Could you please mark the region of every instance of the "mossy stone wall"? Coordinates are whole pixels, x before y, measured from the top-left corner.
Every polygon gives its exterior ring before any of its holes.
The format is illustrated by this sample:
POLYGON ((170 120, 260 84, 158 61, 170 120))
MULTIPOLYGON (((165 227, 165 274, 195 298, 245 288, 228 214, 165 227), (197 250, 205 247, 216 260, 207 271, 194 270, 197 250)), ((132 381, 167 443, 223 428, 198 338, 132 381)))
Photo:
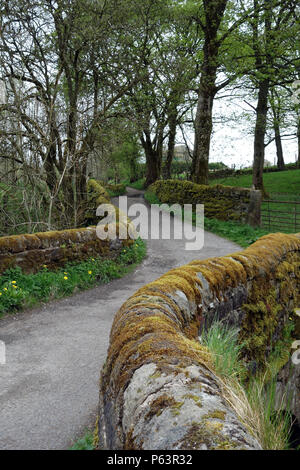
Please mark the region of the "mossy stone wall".
POLYGON ((239 188, 220 185, 208 186, 195 184, 189 181, 171 180, 158 180, 147 189, 156 195, 162 203, 175 204, 175 203, 184 204, 204 204, 205 216, 209 218, 215 218, 221 220, 233 220, 248 223, 254 226, 260 225, 261 192, 244 188, 239 188))
POLYGON ((7 269, 19 266, 26 272, 36 272, 46 265, 48 269, 55 269, 64 265, 68 262, 74 261, 78 261, 95 256, 100 256, 106 258, 115 258, 121 251, 124 245, 128 245, 128 241, 123 240, 116 244, 109 240, 100 240, 97 236, 95 226, 89 228, 75 229, 53 232, 43 232, 32 235, 22 235, 3 237, 0 238, 0 273, 7 269))
MULTIPOLYGON (((95 226, 84 228, 80 228, 58 231, 52 231, 4 237, 0 237, 0 273, 7 269, 19 266, 26 272, 36 272, 45 265, 50 269, 55 269, 62 266, 71 261, 78 261, 95 256, 101 256, 107 258, 115 258, 121 251, 123 247, 133 243, 131 239, 125 240, 100 240, 97 235, 95 226)), ((110 204, 110 200, 107 191, 95 180, 88 181, 88 207, 86 219, 86 224, 95 224, 99 222, 99 217, 96 217, 96 208, 102 203, 110 204)), ((116 232, 118 236, 119 226, 117 222, 116 227, 116 232)))
MULTIPOLYGON (((286 324, 291 318, 297 323, 293 313, 300 301, 300 235, 273 234, 264 237, 244 251, 220 258, 214 258, 203 261, 196 260, 185 266, 170 271, 155 281, 143 287, 127 300, 115 316, 110 336, 110 344, 106 361, 101 374, 97 438, 98 448, 117 449, 252 449, 261 447, 250 435, 223 397, 210 354, 198 341, 198 335, 202 328, 209 328, 212 321, 219 318, 240 328, 240 339, 248 341, 244 354, 249 366, 255 361, 257 369, 267 360, 276 344, 283 339, 286 324)), ((288 361, 290 357, 283 357, 279 368, 288 361)))

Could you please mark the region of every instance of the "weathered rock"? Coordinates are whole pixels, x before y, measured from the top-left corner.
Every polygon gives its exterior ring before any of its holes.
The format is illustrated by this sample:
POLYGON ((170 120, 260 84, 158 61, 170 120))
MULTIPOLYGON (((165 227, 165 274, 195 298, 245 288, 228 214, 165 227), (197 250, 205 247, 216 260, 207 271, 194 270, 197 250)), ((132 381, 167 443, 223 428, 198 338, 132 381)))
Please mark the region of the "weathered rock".
MULTIPOLYGON (((285 325, 300 301, 300 235, 273 234, 262 238, 246 250, 226 257, 193 262, 180 268, 173 269, 157 280, 143 287, 124 304, 115 317, 111 333, 107 359, 101 374, 98 427, 99 449, 259 449, 260 445, 243 425, 224 397, 209 351, 198 342, 198 335, 201 328, 208 328, 213 320, 219 319, 239 327, 241 340, 248 339, 244 352, 246 359, 257 368, 266 361, 275 341, 281 341, 285 325)), ((289 360, 283 357, 283 365, 289 360)))

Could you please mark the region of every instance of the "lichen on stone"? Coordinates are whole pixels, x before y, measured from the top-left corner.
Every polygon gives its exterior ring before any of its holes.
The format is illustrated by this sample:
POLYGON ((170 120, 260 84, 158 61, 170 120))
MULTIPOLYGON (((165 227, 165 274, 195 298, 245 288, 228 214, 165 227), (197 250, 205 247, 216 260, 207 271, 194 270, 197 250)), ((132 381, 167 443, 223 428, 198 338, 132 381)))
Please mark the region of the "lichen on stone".
MULTIPOLYGON (((262 238, 245 250, 220 258, 214 258, 202 261, 196 260, 186 266, 174 269, 140 289, 124 303, 114 318, 106 363, 102 373, 100 394, 108 409, 113 409, 116 417, 114 435, 117 442, 129 443, 134 448, 150 445, 147 439, 152 420, 158 420, 163 429, 162 419, 169 411, 177 416, 172 418, 172 436, 180 436, 178 442, 173 441, 172 448, 188 449, 199 449, 203 446, 212 449, 259 448, 259 444, 247 433, 229 405, 222 401, 222 391, 214 369, 214 363, 211 353, 198 342, 199 329, 217 315, 233 324, 238 320, 239 338, 244 346, 244 359, 249 364, 255 359, 258 369, 272 353, 276 344, 283 339, 287 322, 299 318, 293 311, 300 306, 300 235, 271 234, 262 238), (124 409, 124 396, 130 388, 132 394, 131 384, 140 370, 147 365, 152 368, 145 385, 139 383, 140 392, 136 410, 131 403, 126 415, 126 433, 121 426, 124 409), (169 393, 171 385, 176 383, 185 390, 180 396, 169 393), (203 417, 189 427, 184 419, 193 419, 185 412, 203 417), (139 407, 149 401, 148 392, 154 394, 146 413, 139 407), (240 438, 231 439, 227 431, 229 424, 240 438), (179 423, 187 425, 185 435, 180 434, 182 429, 179 423), (134 418, 134 433, 128 434, 134 418), (140 417, 146 415, 148 419, 140 421, 140 417), (212 408, 212 400, 217 400, 212 408)), ((171 437, 166 432, 161 439, 170 444, 171 437)), ((287 359, 283 353, 282 361, 287 359)))

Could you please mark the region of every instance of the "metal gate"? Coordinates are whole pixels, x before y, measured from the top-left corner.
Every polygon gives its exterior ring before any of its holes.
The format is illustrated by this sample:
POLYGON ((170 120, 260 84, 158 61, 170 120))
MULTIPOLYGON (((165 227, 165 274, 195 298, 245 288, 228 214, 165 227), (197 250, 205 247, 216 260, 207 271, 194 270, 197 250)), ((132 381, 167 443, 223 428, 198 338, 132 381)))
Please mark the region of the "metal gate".
POLYGON ((296 201, 266 200, 262 202, 261 213, 261 226, 271 231, 279 231, 291 233, 295 233, 300 232, 300 202, 296 201))

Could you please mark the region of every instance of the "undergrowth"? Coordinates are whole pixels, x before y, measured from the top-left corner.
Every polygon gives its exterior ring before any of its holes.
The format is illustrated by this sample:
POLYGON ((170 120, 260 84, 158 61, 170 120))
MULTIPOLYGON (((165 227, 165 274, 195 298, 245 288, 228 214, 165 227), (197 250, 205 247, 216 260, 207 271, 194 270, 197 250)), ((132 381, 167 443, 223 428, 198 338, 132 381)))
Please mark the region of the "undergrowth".
POLYGON ((87 430, 83 436, 75 441, 69 450, 77 450, 75 451, 82 450, 94 450, 94 442, 93 444, 94 439, 94 435, 92 431, 88 430, 87 430))
POLYGON ((279 403, 276 394, 276 377, 279 370, 275 368, 278 363, 276 349, 265 365, 265 370, 251 376, 242 355, 243 345, 239 343, 238 330, 225 325, 219 321, 215 321, 207 332, 203 333, 200 339, 201 343, 209 349, 213 357, 216 373, 220 379, 224 397, 248 429, 261 445, 264 450, 285 450, 289 448, 290 435, 292 424, 289 409, 289 398, 285 394, 279 403))
POLYGON ((128 182, 127 186, 128 186, 135 189, 142 190, 144 189, 145 185, 145 178, 143 178, 141 179, 136 181, 132 183, 128 182))
POLYGON ((90 258, 81 262, 74 262, 66 264, 63 268, 53 271, 49 271, 46 264, 42 270, 34 274, 26 274, 18 267, 7 270, 0 276, 0 317, 6 313, 12 313, 35 305, 44 302, 68 296, 77 291, 87 289, 97 284, 103 284, 108 282, 113 279, 122 277, 124 275, 144 258, 146 251, 145 243, 140 239, 128 248, 124 248, 115 260, 104 259, 100 257, 90 258))

